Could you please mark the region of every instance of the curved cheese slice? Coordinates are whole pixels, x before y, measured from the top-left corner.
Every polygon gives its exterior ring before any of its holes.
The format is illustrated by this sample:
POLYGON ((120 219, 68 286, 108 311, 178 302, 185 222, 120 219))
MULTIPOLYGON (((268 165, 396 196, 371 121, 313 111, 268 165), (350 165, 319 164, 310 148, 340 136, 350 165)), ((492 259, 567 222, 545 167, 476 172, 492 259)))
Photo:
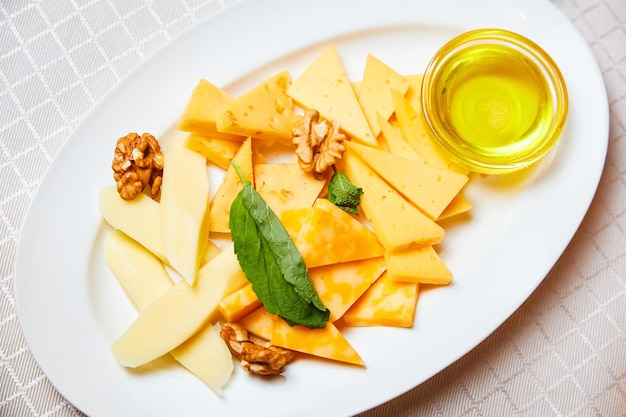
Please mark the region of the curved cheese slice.
POLYGON ((153 360, 169 352, 187 340, 210 321, 216 313, 220 300, 248 283, 231 246, 218 255, 200 269, 197 280, 192 288, 183 279, 153 302, 146 306, 127 330, 112 344, 112 350, 119 363, 128 367, 137 367, 153 360))
MULTIPOLYGON (((106 234, 104 245, 104 255, 107 263, 136 309, 140 311, 165 293, 172 287, 173 283, 163 265, 156 257, 135 241, 120 231, 113 230, 106 234)), ((202 380, 218 394, 222 394, 222 389, 230 379, 234 368, 230 351, 216 329, 212 324, 208 324, 180 346, 169 352, 175 359, 191 372, 202 380)))

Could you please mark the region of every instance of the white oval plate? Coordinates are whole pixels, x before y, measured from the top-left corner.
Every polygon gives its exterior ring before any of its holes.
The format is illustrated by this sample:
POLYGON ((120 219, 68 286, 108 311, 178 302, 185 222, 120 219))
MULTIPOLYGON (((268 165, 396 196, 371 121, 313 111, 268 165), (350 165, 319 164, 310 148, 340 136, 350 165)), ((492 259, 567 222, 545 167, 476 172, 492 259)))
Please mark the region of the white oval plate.
POLYGON ((475 347, 516 310, 548 273, 577 229, 593 198, 604 164, 608 138, 608 107, 601 75, 589 49, 572 25, 547 0, 510 1, 320 0, 313 2, 271 0, 246 2, 221 12, 168 45, 121 83, 78 127, 49 169, 34 198, 21 234, 16 262, 15 292, 20 323, 34 356, 56 388, 77 407, 92 417, 125 416, 349 416, 376 406, 420 384, 475 347), (367 53, 371 53, 402 73, 421 73, 437 47, 460 32, 481 27, 498 27, 516 31, 536 41, 552 55, 564 73, 571 100, 569 120, 557 150, 538 166, 521 175, 476 179, 466 192, 474 207, 470 220, 450 225, 440 253, 456 276, 452 285, 422 292, 413 329, 354 328, 345 333, 367 364, 366 369, 313 360, 300 360, 290 366, 284 377, 266 381, 237 371, 221 399, 191 375, 166 360, 159 360, 142 370, 130 371, 117 365, 108 347, 136 315, 101 257, 103 224, 96 205, 98 188, 112 182, 110 166, 115 139, 131 131, 148 131, 158 136, 169 136, 194 86, 202 76, 235 94, 287 67, 294 78, 327 44, 336 44, 353 79, 360 79, 367 53))

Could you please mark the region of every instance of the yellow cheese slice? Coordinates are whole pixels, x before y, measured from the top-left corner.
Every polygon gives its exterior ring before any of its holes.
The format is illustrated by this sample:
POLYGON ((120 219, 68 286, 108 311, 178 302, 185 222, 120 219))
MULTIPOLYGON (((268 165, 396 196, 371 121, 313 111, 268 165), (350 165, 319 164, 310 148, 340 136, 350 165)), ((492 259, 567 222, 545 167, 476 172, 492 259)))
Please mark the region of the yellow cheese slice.
POLYGON ((255 189, 279 218, 281 213, 286 210, 311 207, 326 184, 326 178, 317 179, 311 173, 307 173, 302 170, 296 161, 288 163, 274 163, 258 164, 254 166, 254 171, 255 189))
POLYGON ((202 136, 217 137, 230 140, 235 140, 240 142, 246 137, 218 132, 216 125, 216 111, 225 105, 233 101, 233 97, 205 79, 200 79, 193 91, 191 96, 185 108, 177 126, 178 130, 194 133, 202 136))
POLYGON ((466 198, 461 192, 455 197, 439 216, 436 221, 444 220, 455 216, 461 214, 466 213, 472 209, 472 205, 466 198))
POLYGON ((410 85, 409 81, 403 76, 371 54, 368 54, 363 75, 362 81, 359 86, 358 98, 372 131, 373 135, 377 137, 381 130, 377 115, 379 114, 387 121, 394 112, 394 104, 391 95, 391 88, 403 94, 407 91, 410 85))
POLYGON ((277 317, 274 321, 273 333, 270 342, 273 345, 319 357, 359 365, 364 364, 362 359, 341 333, 331 322, 327 322, 326 328, 320 329, 310 329, 303 326, 290 326, 283 320, 277 317))
POLYGON ((163 151, 164 161, 163 179, 161 190, 159 224, 153 227, 161 227, 165 254, 171 266, 192 286, 195 281, 198 269, 208 243, 209 233, 209 212, 208 208, 210 188, 205 159, 185 146, 185 137, 176 137, 169 142, 163 151))
POLYGON ((98 196, 98 204, 101 215, 110 226, 125 233, 163 261, 166 261, 165 251, 162 236, 162 230, 157 226, 159 223, 159 203, 153 200, 145 194, 141 194, 132 200, 125 200, 120 197, 115 186, 106 186, 100 189, 98 196))
MULTIPOLYGON (((230 210, 232 203, 238 194, 243 188, 243 184, 233 167, 229 166, 224 178, 210 202, 209 207, 209 228, 211 232, 226 233, 230 233, 229 222, 230 210)), ((246 139, 233 159, 246 179, 254 184, 253 173, 251 138, 246 139)))
POLYGON ((420 284, 415 283, 392 281, 385 272, 359 300, 344 314, 343 319, 347 326, 376 326, 409 327, 413 326, 420 284))
POLYGON ((216 314, 220 300, 248 283, 231 246, 201 268, 193 288, 186 281, 181 280, 156 300, 145 307, 130 326, 112 345, 112 351, 120 365, 134 368, 147 363, 169 352, 187 340, 213 319, 216 314))
MULTIPOLYGON (((104 247, 104 255, 107 263, 136 309, 140 311, 145 307, 163 295, 174 285, 160 260, 135 241, 120 231, 112 230, 105 236, 104 247)), ((233 372, 232 356, 228 348, 213 325, 209 324, 202 328, 185 342, 170 352, 173 357, 192 373, 202 380, 217 393, 221 394, 223 388, 229 380, 233 372)))
POLYGON ((384 257, 379 257, 348 262, 318 267, 309 269, 309 274, 317 292, 322 302, 330 311, 330 320, 334 322, 340 318, 348 309, 378 278, 386 269, 384 257))
POLYGON ((236 322, 253 311, 259 308, 262 304, 258 298, 252 287, 252 284, 249 284, 222 299, 219 304, 219 310, 222 317, 225 322, 236 322))
POLYGON ((422 114, 422 109, 421 90, 422 88, 423 74, 408 74, 410 75, 405 75, 405 79, 409 81, 409 87, 404 93, 405 96, 408 102, 411 106, 417 113, 422 114))
POLYGON ((392 89, 392 97, 394 104, 395 113, 398 123, 400 129, 404 138, 416 151, 420 153, 427 162, 434 167, 451 170, 455 172, 467 175, 469 170, 456 164, 451 161, 440 147, 436 143, 424 119, 409 103, 402 93, 392 89))
POLYGON ((216 118, 217 128, 220 132, 252 137, 268 141, 275 141, 291 145, 291 133, 296 121, 292 99, 286 95, 286 91, 290 83, 290 76, 288 71, 282 71, 257 85, 221 108, 217 113, 216 118))
POLYGON ((243 139, 240 141, 203 136, 195 134, 190 134, 187 139, 186 146, 190 149, 198 153, 206 158, 208 162, 211 162, 224 169, 228 169, 230 162, 234 157, 241 146, 243 139))
POLYGON ((298 103, 305 108, 317 110, 324 119, 338 121, 343 132, 355 140, 371 146, 377 146, 376 138, 372 132, 358 100, 337 50, 335 46, 330 46, 321 53, 287 89, 287 93, 298 103))
POLYGON ((406 200, 367 166, 356 154, 348 150, 344 154, 343 159, 346 174, 355 185, 362 188, 364 193, 361 197, 361 206, 366 216, 370 220, 378 238, 388 252, 400 251, 415 247, 437 243, 441 241, 444 235, 444 229, 406 200))
POLYGON ((449 284, 452 278, 452 274, 435 250, 431 245, 418 248, 386 255, 386 261, 388 278, 395 281, 442 285, 449 284))
POLYGON ((377 149, 361 145, 357 143, 345 142, 346 148, 355 153, 375 172, 404 197, 418 207, 432 219, 436 219, 465 185, 468 181, 468 177, 455 172, 426 165, 377 149))
POLYGON ((388 150, 391 154, 415 161, 421 164, 427 165, 428 163, 414 148, 409 145, 407 141, 403 138, 402 134, 397 126, 394 126, 389 122, 379 115, 379 124, 381 127, 381 141, 385 143, 388 150))
POLYGON ((280 219, 292 238, 308 268, 382 256, 384 254, 384 250, 375 233, 349 214, 340 209, 325 199, 318 199, 312 208, 304 210, 288 211, 283 212, 285 216, 280 219), (292 226, 300 228, 296 236, 293 230, 292 226), (294 218, 296 214, 303 217, 300 221, 294 218))

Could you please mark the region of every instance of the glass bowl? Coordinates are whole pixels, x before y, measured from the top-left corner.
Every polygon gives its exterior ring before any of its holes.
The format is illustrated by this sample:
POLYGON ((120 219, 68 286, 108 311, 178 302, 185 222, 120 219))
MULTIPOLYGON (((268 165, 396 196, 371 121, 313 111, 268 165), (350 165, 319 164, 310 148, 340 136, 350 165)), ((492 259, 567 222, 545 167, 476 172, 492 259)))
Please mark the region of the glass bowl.
POLYGON ((453 161, 477 172, 489 174, 507 173, 527 167, 541 159, 558 141, 567 118, 568 106, 567 89, 561 72, 551 57, 534 42, 516 33, 505 30, 492 28, 469 31, 456 37, 444 45, 433 57, 425 70, 422 88, 422 102, 425 119, 436 140, 453 161))

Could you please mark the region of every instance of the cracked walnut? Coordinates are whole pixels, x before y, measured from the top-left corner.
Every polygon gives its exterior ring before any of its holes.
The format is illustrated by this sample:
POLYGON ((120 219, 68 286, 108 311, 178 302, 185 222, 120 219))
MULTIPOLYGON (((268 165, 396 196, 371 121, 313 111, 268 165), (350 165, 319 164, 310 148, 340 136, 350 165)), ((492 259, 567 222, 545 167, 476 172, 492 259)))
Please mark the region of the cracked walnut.
POLYGON ((150 197, 154 199, 158 196, 162 182, 163 166, 163 155, 158 142, 152 134, 145 133, 140 136, 136 133, 130 133, 127 135, 119 138, 116 144, 112 163, 113 175, 116 182, 117 190, 121 197, 126 200, 131 200, 138 196, 147 186, 150 197))

